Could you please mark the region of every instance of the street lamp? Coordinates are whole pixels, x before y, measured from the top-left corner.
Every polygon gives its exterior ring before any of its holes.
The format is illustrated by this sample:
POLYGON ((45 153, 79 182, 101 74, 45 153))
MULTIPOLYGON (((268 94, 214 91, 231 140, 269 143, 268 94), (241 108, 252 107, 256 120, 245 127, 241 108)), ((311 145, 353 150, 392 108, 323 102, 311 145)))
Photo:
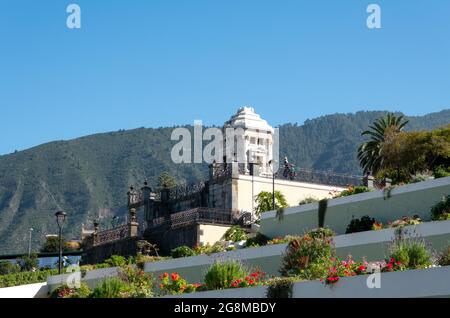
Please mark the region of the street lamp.
POLYGON ((268 161, 272 174, 272 209, 275 210, 275 173, 276 175, 275 168, 275 164, 277 161, 273 159, 272 159, 268 161))
POLYGON ((32 231, 35 229, 31 228, 29 230, 29 239, 28 254, 29 258, 31 255, 31 245, 32 235, 32 231))
POLYGON ((56 218, 59 229, 59 253, 58 270, 59 274, 61 274, 62 268, 62 229, 65 221, 66 215, 66 213, 62 211, 59 211, 55 213, 56 218))

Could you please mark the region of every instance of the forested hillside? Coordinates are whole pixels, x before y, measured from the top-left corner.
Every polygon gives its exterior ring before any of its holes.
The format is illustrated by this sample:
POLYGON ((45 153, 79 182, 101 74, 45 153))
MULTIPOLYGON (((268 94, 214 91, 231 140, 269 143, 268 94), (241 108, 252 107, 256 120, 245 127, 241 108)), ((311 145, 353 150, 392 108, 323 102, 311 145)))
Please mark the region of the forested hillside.
MULTIPOLYGON (((173 128, 145 128, 92 135, 68 141, 56 141, 12 154, 0 156, 0 254, 26 252, 28 244, 28 229, 33 226, 33 247, 38 248, 46 234, 57 232, 53 213, 62 208, 68 215, 66 230, 69 238, 80 236, 81 223, 88 223, 99 216, 106 225, 113 215, 125 215, 126 192, 130 184, 141 184, 146 177, 154 186, 158 175, 163 171, 168 171, 180 182, 192 182, 205 178, 207 174, 207 166, 201 164, 179 165, 172 163, 170 156, 171 148, 174 143, 170 141, 170 135, 173 128)), ((280 155, 289 157, 290 161, 298 166, 318 169, 357 174, 361 173, 356 157, 356 149, 363 140, 360 135, 374 120, 385 113, 372 111, 353 114, 333 114, 306 121, 303 125, 287 124, 280 126, 280 155)), ((450 109, 420 117, 409 117, 408 130, 428 130, 450 123, 450 109)))

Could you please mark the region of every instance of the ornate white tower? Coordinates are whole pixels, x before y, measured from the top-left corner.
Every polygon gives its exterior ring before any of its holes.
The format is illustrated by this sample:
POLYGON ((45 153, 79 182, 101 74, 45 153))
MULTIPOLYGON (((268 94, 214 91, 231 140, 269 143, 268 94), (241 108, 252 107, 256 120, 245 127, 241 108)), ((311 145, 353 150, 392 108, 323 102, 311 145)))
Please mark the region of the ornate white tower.
MULTIPOLYGON (((243 151, 245 159, 243 163, 244 171, 247 175, 250 171, 250 163, 255 163, 259 169, 259 175, 271 175, 271 171, 268 163, 273 157, 272 151, 274 128, 270 125, 256 113, 252 107, 241 107, 224 125, 224 131, 226 128, 243 129, 243 151)), ((230 145, 225 144, 225 148, 229 147, 230 145)), ((225 155, 227 152, 225 149, 225 155)))

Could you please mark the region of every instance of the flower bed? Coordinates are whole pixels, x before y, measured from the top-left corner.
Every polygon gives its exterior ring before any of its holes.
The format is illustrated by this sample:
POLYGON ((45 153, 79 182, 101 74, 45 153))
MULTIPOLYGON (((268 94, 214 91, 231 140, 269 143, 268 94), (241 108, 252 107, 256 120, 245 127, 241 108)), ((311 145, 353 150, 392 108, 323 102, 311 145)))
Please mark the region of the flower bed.
MULTIPOLYGON (((318 280, 310 281, 293 282, 290 286, 292 298, 408 298, 431 297, 450 297, 450 266, 417 270, 410 270, 391 272, 385 272, 380 274, 379 279, 380 284, 377 288, 371 285, 371 276, 367 275, 344 277, 330 287, 324 287, 324 283, 318 280)), ((267 298, 269 291, 269 286, 260 286, 252 288, 245 288, 198 292, 173 296, 164 296, 167 297, 192 298, 267 298)))

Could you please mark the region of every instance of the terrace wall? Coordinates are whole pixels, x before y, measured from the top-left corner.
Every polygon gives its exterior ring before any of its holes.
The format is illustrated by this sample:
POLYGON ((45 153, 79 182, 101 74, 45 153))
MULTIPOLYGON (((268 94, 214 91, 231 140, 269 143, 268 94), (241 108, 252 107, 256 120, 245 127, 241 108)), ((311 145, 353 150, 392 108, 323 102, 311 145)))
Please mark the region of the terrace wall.
MULTIPOLYGON (((385 223, 407 216, 419 215, 425 221, 429 221, 431 217, 430 213, 431 207, 441 200, 443 196, 450 194, 450 177, 437 179, 393 188, 389 195, 383 191, 377 191, 365 193, 329 200, 326 212, 324 225, 331 228, 338 234, 344 234, 347 226, 353 218, 360 218, 366 215, 374 218, 378 221, 385 223)), ((304 205, 291 207, 284 210, 284 217, 279 221, 274 210, 261 215, 260 232, 269 237, 302 234, 306 231, 318 227, 318 202, 304 205)))

